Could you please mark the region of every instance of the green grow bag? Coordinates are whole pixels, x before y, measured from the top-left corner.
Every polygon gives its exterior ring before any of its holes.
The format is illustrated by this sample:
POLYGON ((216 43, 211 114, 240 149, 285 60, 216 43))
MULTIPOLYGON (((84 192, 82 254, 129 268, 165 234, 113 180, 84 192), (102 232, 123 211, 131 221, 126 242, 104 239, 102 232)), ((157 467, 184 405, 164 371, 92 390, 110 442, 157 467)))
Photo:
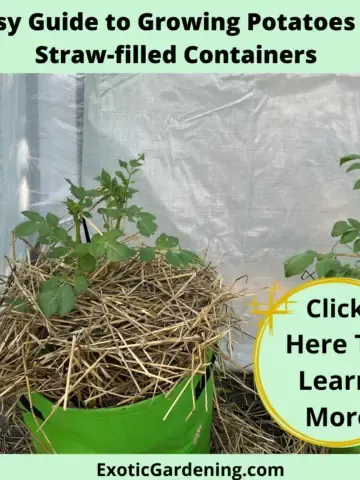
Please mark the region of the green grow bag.
POLYGON ((359 454, 360 452, 360 446, 353 446, 355 447, 337 448, 333 448, 329 450, 329 453, 332 454, 359 454))
POLYGON ((210 452, 210 443, 213 403, 212 361, 204 374, 193 377, 193 388, 190 381, 164 422, 163 419, 189 380, 185 378, 167 398, 162 394, 155 397, 129 406, 100 409, 83 409, 69 408, 65 411, 60 406, 43 426, 44 435, 38 428, 51 413, 53 404, 43 396, 36 393, 31 395, 33 409, 31 414, 29 399, 24 395, 20 401, 24 422, 32 435, 35 453, 82 454, 206 454, 210 452), (194 394, 196 410, 189 416, 193 408, 193 394, 194 394), (51 442, 52 448, 46 438, 51 442))

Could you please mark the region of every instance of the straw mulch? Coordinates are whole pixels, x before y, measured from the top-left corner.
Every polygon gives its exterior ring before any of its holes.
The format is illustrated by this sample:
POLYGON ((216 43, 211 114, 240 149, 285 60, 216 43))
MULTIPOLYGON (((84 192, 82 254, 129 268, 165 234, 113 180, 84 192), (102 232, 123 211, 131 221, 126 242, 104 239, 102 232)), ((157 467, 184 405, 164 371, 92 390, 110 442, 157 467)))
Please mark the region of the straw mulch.
MULTIPOLYGON (((59 406, 96 408, 128 405, 161 393, 168 394, 181 379, 204 371, 207 351, 211 349, 218 353, 217 344, 231 329, 239 327, 239 320, 234 317, 227 302, 245 296, 244 291, 236 293, 223 287, 222 280, 210 266, 195 269, 177 270, 160 259, 150 264, 144 264, 134 261, 123 264, 112 265, 100 263, 94 274, 89 275, 90 290, 77 298, 76 311, 66 317, 46 319, 37 308, 34 300, 40 284, 67 266, 41 256, 34 262, 11 262, 12 274, 7 285, 7 297, 25 299, 32 304, 31 313, 17 313, 6 306, 0 316, 0 401, 5 403, 4 416, 0 410, 0 453, 30 453, 28 436, 15 408, 19 395, 30 390, 42 393, 59 406)), ((214 453, 325 453, 325 450, 302 443, 280 430, 267 414, 256 393, 250 377, 245 380, 238 375, 229 374, 222 366, 216 372, 215 404, 212 443, 214 453)))
POLYGON ((8 285, 7 297, 24 299, 33 304, 31 313, 19 313, 7 307, 0 318, 0 399, 32 391, 42 393, 58 406, 97 408, 127 405, 149 398, 160 393, 168 394, 183 378, 204 372, 208 349, 215 350, 218 342, 237 321, 227 306, 227 301, 244 296, 223 288, 222 280, 211 266, 183 270, 175 269, 160 258, 149 264, 133 261, 117 264, 100 262, 95 272, 89 275, 89 290, 77 298, 75 311, 63 318, 55 317, 47 320, 37 308, 34 299, 41 283, 56 273, 70 267, 41 255, 35 262, 11 262, 12 276, 8 285))
POLYGON ((252 374, 236 374, 220 369, 215 377, 216 388, 214 408, 214 415, 212 435, 212 445, 213 453, 226 454, 326 454, 328 449, 308 444, 297 439, 280 429, 267 412, 264 407, 257 393, 252 374))
POLYGON ((31 446, 30 437, 21 419, 20 412, 16 409, 14 409, 12 403, 0 403, 0 454, 24 454, 31 453, 32 449, 31 446))

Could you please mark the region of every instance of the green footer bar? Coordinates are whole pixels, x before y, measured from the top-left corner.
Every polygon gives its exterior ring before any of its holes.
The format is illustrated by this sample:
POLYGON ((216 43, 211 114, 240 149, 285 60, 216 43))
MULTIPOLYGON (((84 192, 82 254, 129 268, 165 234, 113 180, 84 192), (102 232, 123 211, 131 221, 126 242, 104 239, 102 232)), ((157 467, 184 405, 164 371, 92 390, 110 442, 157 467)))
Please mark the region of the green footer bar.
POLYGON ((360 459, 359 455, 159 455, 28 455, 0 455, 0 480, 18 480, 22 479, 33 480, 90 480, 102 478, 142 479, 183 478, 214 478, 234 480, 253 479, 320 480, 324 477, 328 480, 347 480, 359 478, 360 459))

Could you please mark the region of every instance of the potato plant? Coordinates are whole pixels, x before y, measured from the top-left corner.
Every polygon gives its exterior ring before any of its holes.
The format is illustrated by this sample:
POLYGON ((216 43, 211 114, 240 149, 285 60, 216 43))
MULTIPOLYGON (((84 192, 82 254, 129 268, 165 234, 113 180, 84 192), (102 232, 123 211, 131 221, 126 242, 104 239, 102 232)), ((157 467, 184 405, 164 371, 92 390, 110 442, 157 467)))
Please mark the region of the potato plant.
MULTIPOLYGON (((73 222, 74 235, 61 226, 60 218, 53 213, 49 213, 44 217, 33 211, 21 212, 27 220, 17 226, 14 231, 16 237, 22 239, 36 235, 36 245, 45 250, 48 257, 56 260, 65 268, 57 268, 58 273, 41 284, 37 299, 38 306, 46 317, 54 315, 65 316, 74 309, 76 296, 88 290, 88 275, 95 270, 101 261, 115 263, 136 260, 143 262, 152 262, 156 256, 161 255, 174 267, 183 268, 201 263, 199 257, 191 251, 182 249, 178 238, 161 233, 150 246, 144 240, 154 236, 158 228, 155 216, 134 204, 132 200, 137 191, 133 188, 134 176, 138 173, 144 162, 144 154, 135 159, 127 162, 120 160, 119 167, 114 176, 103 169, 96 179, 98 183, 97 188, 88 190, 81 186, 76 186, 68 179, 70 194, 63 202, 73 222), (91 238, 90 242, 83 243, 81 239, 81 227, 84 219, 92 224, 96 232, 91 238), (137 234, 142 240, 138 246, 131 245, 126 234, 126 222, 133 223, 136 227, 137 234), (96 227, 91 220, 95 209, 102 216, 102 228, 96 227)), ((24 312, 30 307, 22 300, 5 298, 6 302, 12 304, 13 308, 24 312)))
MULTIPOLYGON (((332 251, 325 253, 319 253, 312 250, 308 250, 301 254, 296 255, 288 259, 285 263, 285 277, 290 277, 301 274, 311 268, 315 270, 318 278, 344 277, 360 279, 360 268, 344 260, 350 257, 360 257, 360 221, 352 218, 345 220, 338 221, 334 224, 331 234, 337 240, 332 251), (342 245, 346 245, 351 249, 351 253, 347 254, 343 254, 335 253, 334 249, 338 244, 342 245)), ((351 163, 346 172, 360 170, 360 155, 355 154, 351 154, 340 159, 340 166, 351 163)), ((354 190, 360 190, 360 179, 354 183, 354 190)))

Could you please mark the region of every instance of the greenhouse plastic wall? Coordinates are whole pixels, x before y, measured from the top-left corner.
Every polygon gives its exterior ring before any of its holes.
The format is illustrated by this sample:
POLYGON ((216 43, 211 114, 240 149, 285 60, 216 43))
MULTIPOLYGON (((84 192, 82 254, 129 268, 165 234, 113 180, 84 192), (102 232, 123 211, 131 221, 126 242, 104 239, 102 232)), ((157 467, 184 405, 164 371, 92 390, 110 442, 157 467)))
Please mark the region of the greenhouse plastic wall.
MULTIPOLYGON (((37 91, 28 76, 1 76, 1 143, 0 176, 2 184, 0 195, 1 221, 0 253, 4 253, 10 242, 10 230, 25 204, 46 211, 58 206, 66 190, 64 175, 89 187, 102 167, 114 172, 119 158, 127 160, 145 152, 146 162, 139 180, 137 203, 156 215, 160 230, 180 237, 184 247, 200 250, 208 247, 208 258, 216 262, 220 260, 219 269, 228 283, 246 274, 249 283, 240 282, 239 288, 246 287, 251 292, 270 286, 274 280, 286 288, 300 282, 300 278, 284 282, 283 265, 286 258, 307 249, 328 250, 334 245, 329 233, 335 220, 358 216, 357 193, 351 190, 356 173, 344 175, 337 160, 344 154, 360 152, 360 75, 135 75, 36 76, 37 91)), ((244 366, 251 363, 252 339, 240 335, 234 350, 234 361, 244 366)), ((254 320, 248 312, 247 299, 236 309, 248 324, 244 330, 255 335, 254 320)))
MULTIPOLYGON (((53 75, 34 75, 0 75, 0 207, 1 211, 0 224, 0 268, 2 273, 6 272, 6 263, 3 255, 11 253, 11 229, 22 220, 21 211, 31 209, 43 214, 58 208, 67 191, 64 181, 64 176, 79 179, 80 165, 78 147, 80 136, 77 117, 84 111, 77 107, 77 85, 84 81, 82 76, 53 75)), ((16 253, 21 254, 24 250, 24 243, 16 242, 16 253)))

